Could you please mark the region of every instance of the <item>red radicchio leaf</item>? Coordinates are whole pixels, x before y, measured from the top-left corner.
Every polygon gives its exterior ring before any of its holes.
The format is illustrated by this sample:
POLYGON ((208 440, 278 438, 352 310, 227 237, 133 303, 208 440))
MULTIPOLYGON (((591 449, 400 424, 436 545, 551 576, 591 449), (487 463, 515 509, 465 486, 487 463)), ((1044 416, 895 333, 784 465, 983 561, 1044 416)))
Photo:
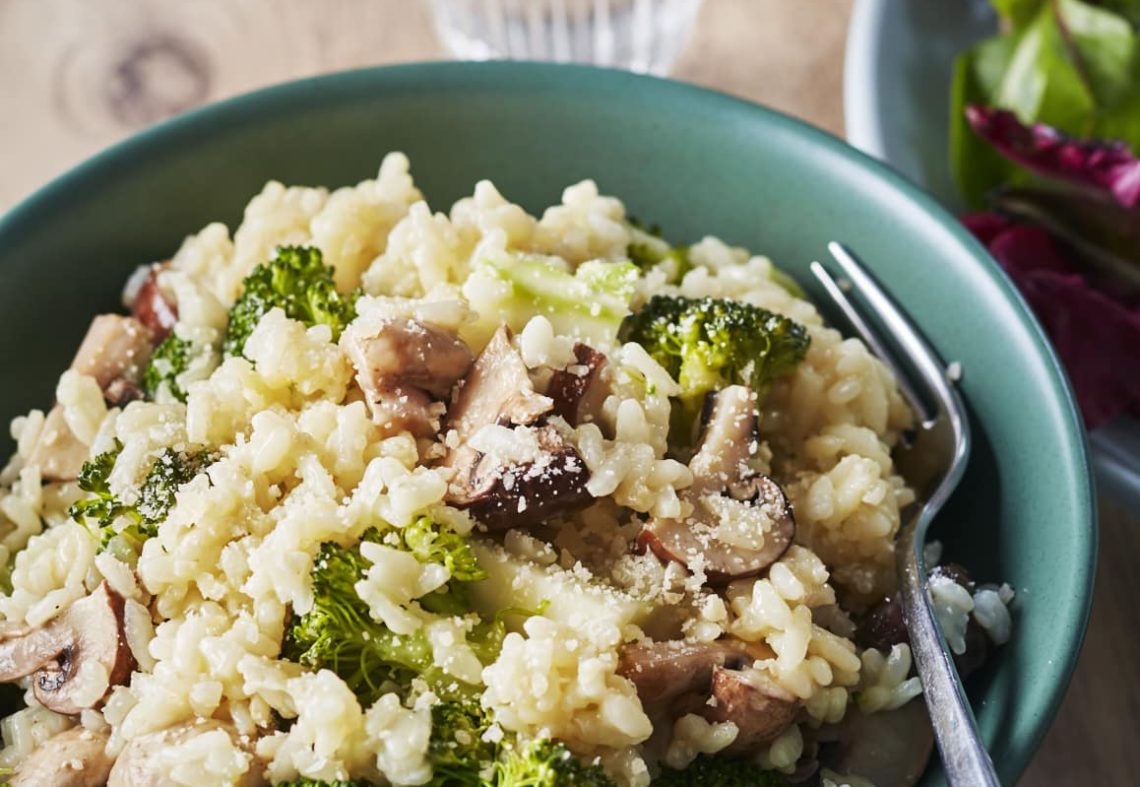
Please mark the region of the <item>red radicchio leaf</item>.
POLYGON ((1076 269, 1063 249, 1046 231, 1034 226, 1014 223, 998 214, 984 213, 965 216, 962 221, 984 244, 1017 286, 1044 326, 1067 369, 1088 428, 1093 429, 1104 424, 1117 415, 1140 406, 1140 312, 1131 310, 1091 286, 1076 269))
POLYGON ((965 111, 967 119, 974 131, 1012 161, 1040 175, 1076 183, 1108 191, 1122 205, 1129 207, 1140 205, 1140 162, 1123 141, 1076 140, 1045 124, 1025 125, 1010 111, 971 105, 965 111))

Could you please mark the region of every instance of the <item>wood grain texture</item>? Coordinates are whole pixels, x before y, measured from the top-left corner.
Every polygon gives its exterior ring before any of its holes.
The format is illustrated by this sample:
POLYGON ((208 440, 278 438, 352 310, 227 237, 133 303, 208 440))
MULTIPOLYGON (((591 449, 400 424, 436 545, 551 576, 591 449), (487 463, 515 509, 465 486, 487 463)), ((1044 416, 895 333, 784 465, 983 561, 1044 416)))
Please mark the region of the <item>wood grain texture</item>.
MULTIPOLYGON (((95 152, 153 122, 189 108, 277 82, 336 70, 444 57, 425 4, 414 0, 0 0, 0 98, 8 110, 0 130, 0 211, 5 210, 52 177, 95 152)), ((676 70, 676 76, 787 110, 835 133, 841 133, 841 54, 850 5, 846 0, 707 0, 695 32, 676 70)))
MULTIPOLYGON (((415 0, 0 0, 0 97, 4 111, 0 137, 0 210, 6 209, 52 177, 83 158, 155 121, 196 105, 288 79, 349 68, 443 57, 424 4, 415 0)), ((1135 783, 1140 747, 1140 577, 1133 567, 1140 554, 1140 516, 1102 504, 1100 562, 1092 623, 1077 672, 1058 719, 1022 784, 1049 787, 1079 784, 1122 785, 1135 783)), ((675 71, 678 77, 759 101, 806 119, 834 133, 842 133, 841 88, 843 43, 851 5, 849 0, 706 0, 697 29, 675 71)))

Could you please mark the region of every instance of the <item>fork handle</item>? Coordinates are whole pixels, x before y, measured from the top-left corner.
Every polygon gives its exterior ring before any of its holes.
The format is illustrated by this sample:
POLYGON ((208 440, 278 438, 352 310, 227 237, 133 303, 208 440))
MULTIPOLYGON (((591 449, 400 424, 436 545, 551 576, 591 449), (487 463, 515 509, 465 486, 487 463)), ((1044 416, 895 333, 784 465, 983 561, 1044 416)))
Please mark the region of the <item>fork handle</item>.
POLYGON ((915 516, 907 517, 899 532, 901 587, 911 650, 923 688, 929 714, 946 777, 951 787, 1001 787, 991 759, 978 733, 975 720, 934 616, 915 533, 926 529, 915 525, 929 510, 925 507, 915 516))

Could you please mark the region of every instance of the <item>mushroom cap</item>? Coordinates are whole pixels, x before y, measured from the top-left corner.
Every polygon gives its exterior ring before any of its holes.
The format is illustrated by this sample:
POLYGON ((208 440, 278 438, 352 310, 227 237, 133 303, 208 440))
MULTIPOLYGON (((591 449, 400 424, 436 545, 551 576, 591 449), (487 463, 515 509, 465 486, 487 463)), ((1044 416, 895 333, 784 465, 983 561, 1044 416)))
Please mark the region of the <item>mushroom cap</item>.
POLYGON ((738 670, 718 666, 713 669, 710 695, 715 701, 703 706, 702 715, 710 722, 733 722, 738 728, 737 738, 723 751, 728 754, 746 754, 754 751, 758 745, 770 742, 780 735, 795 719, 801 705, 796 697, 773 681, 766 672, 753 668, 738 670))
POLYGON ((874 606, 869 609, 859 622, 856 631, 856 640, 860 645, 888 652, 896 644, 909 642, 909 637, 904 610, 900 596, 896 594, 885 597, 874 606))
POLYGON ((93 731, 80 726, 66 730, 51 737, 34 749, 20 764, 7 782, 12 787, 102 787, 106 782, 114 761, 105 751, 108 738, 108 733, 93 731))
POLYGON ((122 407, 131 402, 143 399, 145 395, 138 383, 126 378, 117 378, 111 382, 103 392, 106 402, 111 406, 122 407))
POLYGON ((722 585, 737 579, 757 575, 779 559, 791 545, 795 534, 795 523, 791 506, 779 485, 767 475, 753 473, 731 484, 724 494, 704 495, 693 501, 690 495, 683 495, 693 503, 693 513, 687 518, 651 518, 638 537, 638 543, 663 559, 679 562, 692 571, 703 571, 709 584, 722 585))
MULTIPOLYGON (((94 318, 71 364, 70 369, 95 379, 107 399, 114 405, 123 404, 131 399, 152 351, 155 334, 139 320, 115 314, 104 314, 94 318)), ((27 462, 39 466, 44 481, 71 481, 76 479, 88 454, 88 447, 78 439, 67 424, 62 407, 57 404, 49 413, 27 462)))
POLYGON ((71 715, 98 705, 111 687, 126 682, 136 665, 125 636, 124 619, 124 599, 104 582, 94 592, 70 605, 62 614, 44 626, 0 642, 0 683, 31 675, 34 695, 41 704, 56 712, 71 715))
POLYGON ((660 559, 682 563, 691 571, 704 573, 709 584, 722 584, 757 574, 779 559, 790 546, 796 530, 792 508, 784 492, 773 479, 750 469, 747 462, 756 449, 757 419, 754 394, 747 386, 733 385, 713 394, 706 402, 705 422, 699 447, 689 464, 694 483, 679 494, 693 508, 689 516, 682 518, 652 517, 637 539, 638 547, 652 550, 660 559))
POLYGON ((911 787, 921 778, 933 750, 934 736, 925 704, 919 696, 897 709, 866 714, 854 708, 849 709, 842 722, 821 728, 817 736, 821 742, 833 742, 838 745, 821 747, 819 758, 822 764, 843 775, 857 775, 883 787, 911 787))
POLYGON ((467 510, 486 527, 496 530, 530 526, 587 505, 593 499, 586 488, 590 472, 576 449, 551 424, 536 425, 554 406, 554 401, 535 392, 520 353, 513 347, 508 327, 501 326, 475 361, 465 379, 457 387, 449 417, 449 427, 455 430, 459 442, 446 455, 442 464, 455 470, 445 502, 467 510), (532 457, 525 459, 477 449, 472 440, 489 426, 509 430, 515 438, 533 445, 532 457))

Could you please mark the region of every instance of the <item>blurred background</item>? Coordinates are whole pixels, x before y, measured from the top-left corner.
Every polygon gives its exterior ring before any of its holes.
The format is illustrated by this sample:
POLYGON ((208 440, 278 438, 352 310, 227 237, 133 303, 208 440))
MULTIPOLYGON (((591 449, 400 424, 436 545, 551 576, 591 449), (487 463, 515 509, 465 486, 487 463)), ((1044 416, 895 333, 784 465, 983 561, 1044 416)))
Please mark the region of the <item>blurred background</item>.
MULTIPOLYGON (((195 106, 282 81, 343 69, 448 57, 425 0, 41 0, 0 0, 0 94, 7 109, 0 133, 0 212, 52 177, 96 151, 156 121, 195 106)), ((707 0, 703 3, 683 1, 700 11, 672 72, 676 77, 733 93, 798 115, 837 134, 842 132, 842 52, 851 5, 850 0, 707 0)), ((466 6, 462 0, 446 0, 438 5, 466 6)))
MULTIPOLYGON (((4 111, 0 131, 0 213, 56 175, 103 148, 162 119, 200 105, 274 83, 337 70, 448 57, 454 50, 475 55, 537 46, 524 21, 514 30, 471 16, 481 6, 524 7, 520 0, 233 0, 0 0, 0 90, 4 111)), ((616 37, 637 20, 618 20, 602 54, 615 62, 628 55, 639 67, 741 96, 798 116, 837 135, 843 136, 843 58, 853 0, 650 0, 671 6, 670 19, 678 22, 629 55, 616 37)), ((1026 785, 1134 784, 1140 736, 1140 629, 1134 597, 1140 589, 1131 557, 1140 553, 1136 516, 1102 503, 1102 546, 1095 607, 1086 647, 1060 717, 1022 783, 1026 785)), ((565 53, 575 45, 573 31, 548 32, 545 45, 565 53)), ((588 0, 532 0, 561 8, 588 0)))

